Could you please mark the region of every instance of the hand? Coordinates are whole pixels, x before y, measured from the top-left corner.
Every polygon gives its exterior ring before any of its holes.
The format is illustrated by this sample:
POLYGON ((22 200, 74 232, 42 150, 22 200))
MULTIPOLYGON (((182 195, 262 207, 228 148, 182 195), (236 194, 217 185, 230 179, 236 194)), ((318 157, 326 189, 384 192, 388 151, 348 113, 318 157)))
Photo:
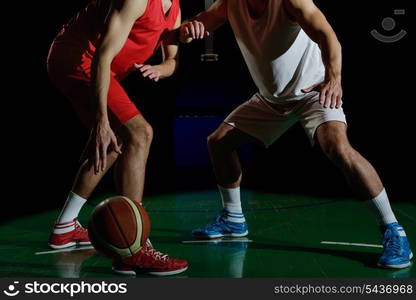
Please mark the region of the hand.
POLYGON ((161 76, 161 71, 160 66, 156 65, 156 66, 147 65, 143 64, 134 64, 134 67, 142 73, 143 78, 148 78, 153 81, 156 82, 158 82, 161 76))
POLYGON ((185 43, 189 43, 195 39, 202 39, 207 36, 209 36, 209 32, 205 30, 205 27, 203 23, 198 21, 191 21, 181 25, 179 29, 179 38, 180 42, 185 43))
POLYGON ((89 140, 87 146, 88 151, 89 149, 89 159, 94 168, 95 175, 106 169, 107 161, 107 152, 110 145, 113 150, 117 153, 121 155, 121 149, 117 142, 116 136, 110 127, 108 120, 99 120, 92 129, 89 140))
POLYGON ((341 84, 341 80, 325 80, 325 81, 317 84, 311 87, 300 90, 304 93, 308 93, 314 91, 320 92, 320 98, 319 102, 326 108, 330 107, 331 109, 336 108, 340 108, 342 104, 342 98, 343 92, 341 84))

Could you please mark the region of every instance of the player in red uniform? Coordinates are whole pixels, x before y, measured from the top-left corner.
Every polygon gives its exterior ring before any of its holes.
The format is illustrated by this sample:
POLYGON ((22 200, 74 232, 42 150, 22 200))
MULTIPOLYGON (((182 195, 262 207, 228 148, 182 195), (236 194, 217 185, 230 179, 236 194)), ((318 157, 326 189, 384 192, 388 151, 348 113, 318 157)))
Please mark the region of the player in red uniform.
MULTIPOLYGON (((71 191, 63 209, 56 222, 48 243, 54 250, 79 244, 90 244, 87 231, 79 223, 77 219, 79 211, 107 170, 115 163, 115 180, 120 194, 138 202, 142 199, 146 163, 152 138, 152 128, 145 120, 120 84, 120 80, 135 70, 141 72, 142 76, 155 81, 172 75, 176 69, 178 46, 170 37, 170 30, 178 28, 181 22, 179 0, 93 0, 85 8, 77 13, 63 28, 53 41, 47 60, 48 73, 52 82, 70 101, 79 118, 91 131, 87 148, 88 158, 80 168, 71 191), (145 61, 157 50, 161 45, 164 55, 163 63, 157 65, 146 65, 145 61)), ((155 250, 149 244, 127 260, 113 262, 113 270, 119 273, 132 275, 139 271, 160 275, 176 274, 187 269, 187 261, 172 258, 155 250)))

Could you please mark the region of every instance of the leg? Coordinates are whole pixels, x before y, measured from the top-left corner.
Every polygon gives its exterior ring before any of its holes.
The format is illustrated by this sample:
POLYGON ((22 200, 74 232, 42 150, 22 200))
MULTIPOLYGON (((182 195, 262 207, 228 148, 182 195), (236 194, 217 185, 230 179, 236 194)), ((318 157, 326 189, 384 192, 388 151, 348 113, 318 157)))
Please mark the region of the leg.
POLYGON ((413 256, 405 233, 403 227, 398 224, 390 205, 389 201, 379 177, 377 173, 369 162, 362 157, 359 153, 352 148, 348 141, 346 133, 346 126, 340 122, 327 122, 317 128, 317 139, 323 151, 335 165, 339 167, 349 182, 358 194, 367 199, 371 199, 371 203, 380 222, 383 235, 383 241, 384 251, 378 262, 378 266, 393 268, 402 268, 410 266, 410 260, 413 256))
POLYGON ((73 192, 78 195, 85 199, 88 199, 99 182, 106 173, 111 167, 120 155, 113 151, 107 155, 107 165, 106 169, 102 172, 95 174, 93 166, 86 161, 83 163, 78 172, 72 188, 73 192))
POLYGON ((236 150, 239 146, 248 141, 254 139, 246 134, 230 125, 223 122, 215 132, 208 137, 208 147, 222 200, 224 209, 214 223, 193 231, 193 235, 198 238, 216 238, 224 236, 241 237, 248 234, 247 224, 243 215, 240 198, 240 186, 242 175, 241 167, 236 150))
POLYGON ((112 152, 107 156, 107 166, 105 171, 98 174, 95 174, 93 166, 86 161, 80 168, 74 182, 73 187, 58 218, 49 239, 49 246, 55 249, 59 249, 69 247, 77 244, 82 245, 89 245, 90 243, 87 231, 80 226, 77 219, 79 212, 98 183, 117 158, 118 153, 112 152))
POLYGON ((236 150, 243 144, 249 142, 257 143, 267 147, 275 141, 289 128, 296 122, 296 118, 287 116, 294 108, 294 104, 286 105, 272 105, 259 94, 255 94, 251 99, 236 108, 226 119, 213 134, 208 137, 208 148, 212 162, 214 171, 223 203, 224 208, 221 214, 217 218, 214 223, 193 231, 193 235, 199 238, 213 238, 225 236, 231 236, 236 237, 248 235, 248 227, 243 214, 240 198, 240 186, 242 178, 242 172, 240 162, 236 150))
POLYGON ((123 146, 122 153, 119 157, 116 163, 115 179, 118 190, 120 194, 138 202, 142 202, 146 164, 152 140, 153 134, 152 128, 140 114, 125 123, 120 132, 123 140, 123 146))
POLYGON ((327 157, 341 170, 349 184, 360 197, 367 200, 376 197, 383 189, 382 183, 377 173, 371 164, 355 150, 353 149, 348 140, 346 132, 346 126, 343 122, 332 121, 331 122, 327 122, 319 126, 316 132, 316 137, 319 145, 327 157))
POLYGON ((213 166, 214 172, 219 185, 225 188, 236 188, 240 186, 242 175, 241 165, 236 151, 241 145, 253 139, 248 135, 228 124, 222 123, 217 130, 208 137, 208 148, 213 166))

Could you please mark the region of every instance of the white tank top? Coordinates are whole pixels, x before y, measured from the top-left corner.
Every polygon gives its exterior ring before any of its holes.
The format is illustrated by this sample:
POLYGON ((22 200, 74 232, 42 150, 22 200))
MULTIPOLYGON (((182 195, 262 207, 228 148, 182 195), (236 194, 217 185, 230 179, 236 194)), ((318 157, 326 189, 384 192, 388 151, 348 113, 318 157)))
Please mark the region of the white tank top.
POLYGON ((302 93, 301 89, 307 88, 324 80, 325 74, 325 68, 321 56, 321 52, 317 44, 310 39, 297 23, 292 22, 286 13, 281 0, 269 0, 266 9, 261 17, 254 19, 250 15, 247 0, 226 0, 228 18, 237 41, 252 77, 259 90, 260 94, 268 100, 275 102, 283 102, 302 99, 306 97, 313 97, 319 93, 315 92, 306 94, 302 93))

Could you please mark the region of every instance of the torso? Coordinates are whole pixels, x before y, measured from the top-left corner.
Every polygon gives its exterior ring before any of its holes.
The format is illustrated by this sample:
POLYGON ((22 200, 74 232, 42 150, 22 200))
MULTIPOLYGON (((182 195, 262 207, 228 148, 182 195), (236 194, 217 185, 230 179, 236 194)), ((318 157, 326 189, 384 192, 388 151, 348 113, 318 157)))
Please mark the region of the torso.
POLYGON ((167 15, 169 11, 172 6, 172 1, 170 0, 161 0, 162 2, 163 9, 165 16, 167 15))
POLYGON ((247 2, 249 13, 253 19, 255 19, 261 17, 265 11, 266 8, 269 0, 246 0, 247 2))
MULTIPOLYGON (((157 49, 160 45, 165 31, 173 28, 179 13, 179 0, 148 0, 146 11, 143 14, 134 24, 126 42, 121 50, 114 58, 111 67, 112 73, 116 78, 121 80, 131 72, 135 63, 144 63, 157 49)), ((75 15, 57 36, 54 41, 55 45, 64 45, 63 48, 74 47, 74 51, 66 51, 83 56, 78 59, 84 72, 90 74, 90 67, 92 58, 95 52, 96 46, 103 28, 104 21, 108 13, 109 2, 113 0, 92 0, 86 7, 75 15)))
POLYGON ((257 6, 253 6, 254 0, 227 0, 227 12, 230 23, 249 70, 260 92, 266 99, 276 102, 282 102, 304 98, 301 89, 308 87, 323 80, 324 76, 324 68, 319 47, 305 33, 298 24, 291 21, 283 6, 283 0, 262 0, 258 2, 257 6))

